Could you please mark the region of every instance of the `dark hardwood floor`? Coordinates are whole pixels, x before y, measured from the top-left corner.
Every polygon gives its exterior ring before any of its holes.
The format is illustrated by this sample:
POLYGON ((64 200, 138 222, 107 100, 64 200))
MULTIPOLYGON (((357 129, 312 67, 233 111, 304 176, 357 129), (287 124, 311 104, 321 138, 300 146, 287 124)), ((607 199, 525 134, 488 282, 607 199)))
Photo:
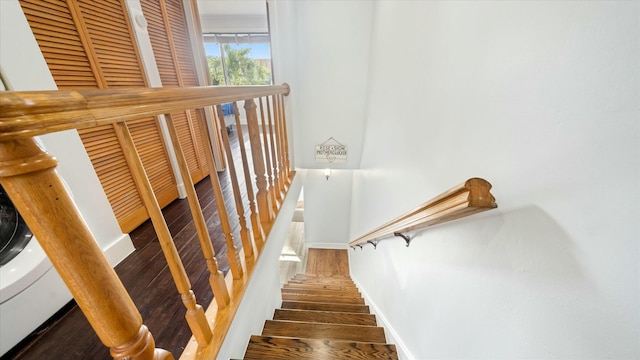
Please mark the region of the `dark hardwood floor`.
MULTIPOLYGON (((136 250, 118 265, 115 270, 141 313, 144 323, 151 331, 158 347, 171 351, 177 359, 181 354, 191 335, 185 319, 185 308, 175 287, 151 223, 147 221, 130 234, 136 250)), ((47 324, 4 356, 1 360, 93 359, 91 360, 112 359, 107 348, 101 343, 81 311, 72 301, 47 324)), ((206 309, 213 299, 208 280, 208 273, 186 199, 177 199, 162 210, 189 278, 198 303, 206 309)), ((209 230, 220 269, 226 274, 229 270, 226 254, 227 250, 221 228, 210 179, 206 177, 195 186, 209 230)), ((239 232, 239 224, 228 171, 218 173, 232 227, 236 248, 242 248, 239 232)), ((241 166, 235 128, 230 137, 236 166, 241 166)), ((238 176, 241 180, 240 186, 246 205, 246 192, 241 167, 237 167, 238 176)), ((244 142, 248 144, 248 137, 245 130, 244 142)), ((250 227, 249 218, 246 225, 250 227)), ((249 215, 247 208, 245 215, 249 215)))

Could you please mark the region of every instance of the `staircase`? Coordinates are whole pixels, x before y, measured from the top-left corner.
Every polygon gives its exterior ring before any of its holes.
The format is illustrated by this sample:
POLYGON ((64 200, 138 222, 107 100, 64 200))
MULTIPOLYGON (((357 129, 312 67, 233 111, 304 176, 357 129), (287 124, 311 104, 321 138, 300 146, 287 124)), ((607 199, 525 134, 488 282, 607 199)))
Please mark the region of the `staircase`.
POLYGON ((316 359, 398 359, 395 345, 387 344, 383 328, 376 326, 375 316, 371 314, 358 290, 349 276, 326 276, 311 274, 298 274, 282 287, 282 308, 276 309, 272 320, 266 320, 261 336, 251 336, 245 355, 244 360, 287 359, 307 360, 316 359))

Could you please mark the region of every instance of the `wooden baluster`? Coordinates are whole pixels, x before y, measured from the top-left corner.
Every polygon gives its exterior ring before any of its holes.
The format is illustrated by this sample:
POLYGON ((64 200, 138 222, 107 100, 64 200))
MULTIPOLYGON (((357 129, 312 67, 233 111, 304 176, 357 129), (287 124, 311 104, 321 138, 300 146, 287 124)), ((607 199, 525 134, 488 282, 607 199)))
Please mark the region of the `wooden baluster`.
POLYGON ((233 102, 236 125, 238 132, 238 139, 241 155, 243 166, 243 170, 247 192, 248 202, 249 200, 250 218, 252 227, 252 231, 255 244, 259 251, 263 248, 264 242, 263 230, 259 221, 258 220, 258 213, 255 202, 253 185, 250 173, 245 146, 243 133, 237 103, 233 102))
POLYGON ((284 143, 284 154, 285 162, 286 184, 287 190, 291 184, 293 176, 291 172, 291 169, 289 156, 288 137, 286 115, 284 100, 285 95, 281 94, 280 97, 282 120, 282 128, 284 143))
MULTIPOLYGON (((239 219, 241 239, 245 253, 245 258, 249 259, 253 257, 246 254, 248 251, 252 251, 251 243, 248 237, 248 230, 246 226, 246 221, 244 212, 244 208, 240 191, 237 174, 235 166, 229 139, 227 132, 225 130, 221 131, 225 150, 225 156, 230 173, 230 178, 234 195, 235 205, 236 203, 236 209, 239 219)), ((216 106, 221 129, 225 129, 224 116, 221 106, 216 106)), ((236 131, 242 131, 241 128, 236 131)))
POLYGON ((256 183, 258 190, 256 195, 260 214, 260 220, 267 234, 270 231, 274 218, 273 210, 267 188, 268 180, 266 174, 260 130, 258 122, 255 103, 253 99, 247 99, 244 104, 247 120, 252 151, 252 156, 254 172, 256 177, 256 183))
POLYGON ((108 262, 55 170, 57 160, 38 147, 33 138, 14 141, 0 142, 0 182, 23 217, 55 268, 75 298, 77 303, 103 344, 110 348, 110 353, 114 359, 148 360, 153 359, 164 360, 173 359, 172 355, 164 350, 155 348, 155 342, 147 327, 143 325, 141 316, 120 280, 108 262))
MULTIPOLYGON (((234 243, 232 232, 221 186, 215 169, 211 169, 210 177, 217 207, 222 230, 224 234, 226 243, 228 250, 229 259, 233 255, 234 259, 238 262, 240 261, 238 251, 234 243)), ((205 118, 204 116, 200 118, 200 125, 202 142, 205 147, 205 154, 210 165, 214 160, 213 159, 212 145, 210 139, 209 129, 205 118)), ((236 278, 242 278, 242 268, 240 268, 241 273, 240 277, 233 277, 236 278)), ((226 128, 222 127, 222 131, 226 132, 226 128)), ((214 129, 218 128, 214 125, 214 129)))
POLYGON ((278 173, 278 188, 281 194, 281 198, 283 198, 286 192, 285 183, 285 177, 286 177, 284 168, 285 168, 283 144, 282 134, 281 127, 282 129, 281 118, 281 111, 278 100, 278 95, 273 95, 274 117, 275 128, 276 134, 276 142, 278 158, 278 173))
POLYGON ((183 303, 187 309, 186 318, 188 324, 199 345, 204 346, 211 340, 212 334, 202 307, 196 301, 195 296, 191 289, 191 285, 174 243, 171 235, 146 173, 142 162, 137 152, 134 141, 128 128, 123 121, 114 125, 115 132, 122 144, 123 153, 128 163, 142 201, 151 219, 176 287, 181 296, 183 303))
MULTIPOLYGON (((278 204, 276 200, 276 192, 274 191, 273 172, 271 150, 273 150, 273 146, 269 144, 269 130, 268 117, 265 117, 264 109, 262 99, 260 96, 259 101, 260 112, 262 123, 262 128, 263 138, 265 150, 265 158, 267 166, 267 178, 269 185, 269 193, 271 201, 273 211, 276 212, 278 211, 278 204)), ((268 98, 266 99, 267 105, 267 113, 270 111, 269 106, 268 98)))
MULTIPOLYGON (((187 162, 185 158, 175 125, 170 114, 165 114, 165 118, 167 123, 169 132, 173 145, 180 172, 184 183, 188 201, 201 248, 210 274, 209 281, 214 297, 219 308, 225 307, 230 301, 230 297, 226 285, 223 273, 219 270, 217 261, 215 257, 215 252, 195 189, 194 185, 191 178, 187 162)), ((229 256, 231 271, 242 271, 241 265, 234 256, 229 256)), ((210 168, 213 172, 213 164, 210 162, 210 168)))
POLYGON ((275 195, 278 205, 278 207, 282 204, 283 198, 282 194, 280 190, 280 171, 279 154, 277 134, 277 130, 275 126, 276 120, 276 109, 274 99, 276 98, 272 95, 270 98, 271 101, 267 100, 267 106, 271 129, 270 138, 271 147, 273 164, 274 164, 274 172, 273 187, 272 191, 277 195, 275 195), (269 111, 269 107, 270 103, 273 108, 272 111, 269 111))

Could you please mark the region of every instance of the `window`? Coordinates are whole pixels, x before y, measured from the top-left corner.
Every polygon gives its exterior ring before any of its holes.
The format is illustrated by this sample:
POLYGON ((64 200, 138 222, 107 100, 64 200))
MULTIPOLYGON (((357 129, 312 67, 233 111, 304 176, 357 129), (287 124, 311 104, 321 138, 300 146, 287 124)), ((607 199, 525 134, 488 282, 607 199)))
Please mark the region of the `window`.
POLYGON ((269 34, 253 34, 205 34, 205 45, 212 85, 268 85, 272 84, 269 34))

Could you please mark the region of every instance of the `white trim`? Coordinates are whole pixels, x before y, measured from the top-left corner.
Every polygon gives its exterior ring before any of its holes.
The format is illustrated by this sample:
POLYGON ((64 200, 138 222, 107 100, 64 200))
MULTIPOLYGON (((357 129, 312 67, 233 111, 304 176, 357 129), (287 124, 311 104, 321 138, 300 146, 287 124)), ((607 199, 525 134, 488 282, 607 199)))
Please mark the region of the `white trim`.
POLYGON ((350 248, 346 245, 348 244, 338 243, 308 243, 306 244, 307 248, 326 249, 348 249, 350 248))
POLYGON ((135 247, 134 247, 129 234, 122 234, 122 236, 109 245, 103 249, 103 251, 111 266, 114 267, 122 261, 129 255, 135 251, 135 247))
POLYGON ((415 360, 416 358, 412 355, 391 324, 382 313, 377 305, 373 302, 357 279, 351 275, 352 279, 358 288, 365 301, 366 304, 369 305, 372 312, 376 317, 379 326, 382 326, 385 330, 385 334, 387 337, 387 342, 391 344, 395 344, 398 354, 399 360, 415 360))

